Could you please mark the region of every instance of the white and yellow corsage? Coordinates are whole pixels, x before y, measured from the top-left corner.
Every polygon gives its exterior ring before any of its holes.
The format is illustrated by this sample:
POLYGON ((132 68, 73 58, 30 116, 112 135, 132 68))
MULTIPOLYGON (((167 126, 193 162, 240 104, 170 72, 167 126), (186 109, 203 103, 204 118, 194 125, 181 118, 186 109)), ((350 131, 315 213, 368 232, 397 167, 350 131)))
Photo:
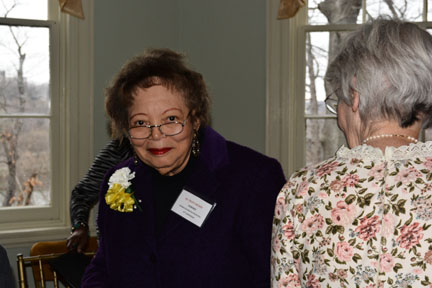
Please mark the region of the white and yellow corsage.
POLYGON ((131 188, 131 181, 135 176, 135 172, 131 172, 131 171, 128 167, 124 167, 115 171, 110 178, 108 182, 109 188, 105 197, 105 202, 109 205, 111 209, 116 210, 120 212, 133 212, 134 208, 141 209, 137 201, 131 188))

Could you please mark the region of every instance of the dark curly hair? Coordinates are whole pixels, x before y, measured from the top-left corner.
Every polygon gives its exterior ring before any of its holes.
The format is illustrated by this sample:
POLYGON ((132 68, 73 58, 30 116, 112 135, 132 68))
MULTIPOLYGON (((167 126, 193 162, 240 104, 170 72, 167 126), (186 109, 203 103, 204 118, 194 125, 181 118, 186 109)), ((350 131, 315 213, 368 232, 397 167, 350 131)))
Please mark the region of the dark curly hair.
POLYGON ((135 91, 139 88, 148 88, 156 85, 160 85, 178 92, 182 95, 188 108, 190 109, 192 121, 199 120, 201 128, 209 124, 210 118, 210 97, 205 83, 201 74, 190 69, 185 63, 185 56, 168 49, 150 49, 133 58, 123 66, 110 85, 106 90, 105 106, 106 112, 110 119, 112 137, 116 139, 122 139, 126 136, 129 127, 128 112, 133 103, 135 91))

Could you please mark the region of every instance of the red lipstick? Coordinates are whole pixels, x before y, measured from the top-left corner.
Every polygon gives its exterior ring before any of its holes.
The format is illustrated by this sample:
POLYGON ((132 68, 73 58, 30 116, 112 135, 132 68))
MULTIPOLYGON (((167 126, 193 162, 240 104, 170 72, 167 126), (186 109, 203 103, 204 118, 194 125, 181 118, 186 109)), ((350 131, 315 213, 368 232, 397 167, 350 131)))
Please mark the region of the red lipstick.
POLYGON ((164 148, 160 149, 152 148, 147 150, 154 155, 162 155, 166 153, 172 149, 173 148, 164 148))

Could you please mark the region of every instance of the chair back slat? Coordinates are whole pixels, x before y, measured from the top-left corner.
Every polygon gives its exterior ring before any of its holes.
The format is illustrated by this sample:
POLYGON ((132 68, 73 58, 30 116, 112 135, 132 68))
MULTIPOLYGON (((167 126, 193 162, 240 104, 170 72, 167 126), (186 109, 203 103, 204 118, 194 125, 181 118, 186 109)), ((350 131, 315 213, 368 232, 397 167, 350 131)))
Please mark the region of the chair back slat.
MULTIPOLYGON (((28 283, 26 273, 26 267, 31 267, 35 285, 36 288, 46 288, 46 282, 52 282, 55 288, 59 288, 59 279, 57 273, 52 270, 48 260, 56 258, 63 254, 68 252, 66 245, 66 240, 61 241, 54 241, 38 242, 33 245, 30 251, 30 256, 23 256, 21 253, 17 254, 18 277, 19 281, 19 288, 28 288, 28 283)), ((88 246, 84 254, 91 257, 95 255, 98 245, 96 237, 90 237, 88 246)))
POLYGON ((41 288, 45 288, 44 272, 43 269, 44 269, 42 264, 42 260, 41 257, 39 257, 38 262, 39 272, 40 280, 40 284, 41 288))

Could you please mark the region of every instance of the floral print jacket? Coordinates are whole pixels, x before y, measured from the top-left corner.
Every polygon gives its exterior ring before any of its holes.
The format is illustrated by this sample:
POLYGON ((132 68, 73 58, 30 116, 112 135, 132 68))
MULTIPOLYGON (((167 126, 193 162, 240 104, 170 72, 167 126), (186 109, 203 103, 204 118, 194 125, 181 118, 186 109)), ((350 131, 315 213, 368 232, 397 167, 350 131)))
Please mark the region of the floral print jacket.
POLYGON ((388 146, 385 152, 367 145, 358 146, 352 149, 341 147, 333 158, 312 167, 307 167, 293 174, 278 195, 273 223, 272 262, 272 287, 414 287, 432 287, 432 142, 425 142, 396 148, 388 146))

